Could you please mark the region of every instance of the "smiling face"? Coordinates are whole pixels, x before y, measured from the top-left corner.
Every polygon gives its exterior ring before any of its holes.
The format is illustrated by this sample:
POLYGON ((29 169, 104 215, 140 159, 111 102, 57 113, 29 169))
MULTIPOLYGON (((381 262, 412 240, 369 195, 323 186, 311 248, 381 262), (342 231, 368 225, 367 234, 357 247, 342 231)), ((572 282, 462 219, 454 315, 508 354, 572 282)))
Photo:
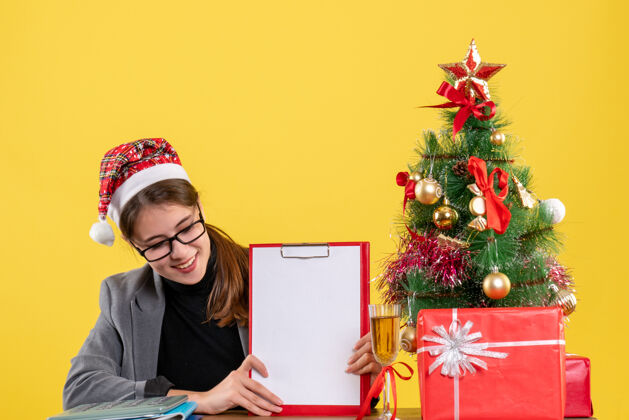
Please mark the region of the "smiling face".
MULTIPOLYGON (((196 206, 190 207, 172 203, 144 205, 140 210, 135 221, 131 241, 136 247, 143 250, 175 235, 199 219, 199 211, 196 206)), ((181 284, 190 285, 198 283, 205 274, 211 251, 210 240, 208 234, 204 234, 196 240, 188 244, 183 244, 176 240, 172 240, 172 252, 164 258, 148 263, 152 268, 163 277, 181 284)))

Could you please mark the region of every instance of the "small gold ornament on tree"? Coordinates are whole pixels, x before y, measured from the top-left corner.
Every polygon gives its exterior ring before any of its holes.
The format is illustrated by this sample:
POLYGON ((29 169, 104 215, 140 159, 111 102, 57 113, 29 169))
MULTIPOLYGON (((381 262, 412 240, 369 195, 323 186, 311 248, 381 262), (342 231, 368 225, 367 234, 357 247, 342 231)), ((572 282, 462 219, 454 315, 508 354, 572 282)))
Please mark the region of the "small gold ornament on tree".
POLYGON ((485 198, 482 192, 476 183, 468 184, 467 188, 475 195, 470 201, 469 205, 469 209, 472 214, 476 216, 481 216, 486 213, 486 209, 485 198))
POLYGON ((569 316, 576 308, 577 300, 572 290, 566 289, 560 289, 557 293, 555 303, 562 309, 564 316, 569 316))
POLYGON ((485 215, 486 211, 486 205, 485 198, 481 196, 476 196, 471 199, 468 206, 471 213, 475 216, 481 216, 485 215))
POLYGON ((414 301, 414 294, 408 294, 407 296, 408 314, 409 318, 405 327, 401 335, 400 341, 400 345, 403 350, 411 353, 415 353, 417 349, 417 342, 416 329, 415 322, 412 316, 412 301, 414 301))
POLYGON ((476 218, 471 221, 468 225, 469 228, 482 232, 486 230, 487 228, 487 222, 485 218, 481 216, 477 216, 476 218))
POLYGON ((537 200, 533 196, 523 185, 515 175, 512 175, 512 179, 516 187, 520 201, 523 207, 531 209, 537 204, 537 200))
POLYGON ((470 247, 469 243, 460 240, 455 238, 453 238, 443 234, 439 234, 437 237, 437 241, 440 246, 444 247, 448 246, 455 249, 465 249, 470 247))
POLYGON ((478 186, 474 183, 467 186, 467 187, 475 196, 470 201, 468 207, 471 214, 477 217, 472 220, 467 226, 471 228, 481 232, 487 229, 487 220, 483 217, 486 213, 486 202, 482 192, 478 186))
POLYGON ((410 174, 409 179, 415 182, 416 183, 420 181, 421 181, 422 177, 420 173, 416 171, 410 174))
POLYGON ((496 146, 500 146, 504 144, 506 140, 506 138, 505 134, 499 131, 495 130, 491 134, 490 138, 490 142, 496 146))
POLYGON ((415 199, 421 203, 425 205, 431 205, 436 203, 441 197, 443 193, 441 186, 436 180, 429 176, 430 177, 422 179, 415 185, 415 199))
POLYGON ((446 196, 444 198, 443 205, 437 208, 433 213, 433 222, 439 229, 444 230, 450 230, 457 222, 459 217, 458 213, 455 209, 450 206, 450 203, 446 196))
POLYGON ((414 354, 417 350, 417 345, 416 328, 414 324, 409 322, 404 329, 401 336, 400 343, 401 348, 405 351, 414 354))
POLYGON ((484 278, 483 283, 483 290, 486 296, 491 299, 496 300, 501 299, 505 297, 509 294, 511 286, 509 278, 504 274, 500 272, 496 268, 489 274, 484 278))

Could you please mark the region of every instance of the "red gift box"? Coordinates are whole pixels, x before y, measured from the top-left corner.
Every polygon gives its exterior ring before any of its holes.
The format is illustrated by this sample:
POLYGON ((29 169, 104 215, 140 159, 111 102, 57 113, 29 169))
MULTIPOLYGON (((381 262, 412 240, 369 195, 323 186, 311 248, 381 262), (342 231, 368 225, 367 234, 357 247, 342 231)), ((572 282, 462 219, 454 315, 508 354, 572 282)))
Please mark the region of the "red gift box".
POLYGON ((566 392, 565 417, 592 417, 593 411, 590 390, 590 361, 588 358, 575 355, 567 355, 566 360, 566 392))
POLYGON ((422 420, 558 420, 563 419, 565 399, 565 349, 563 317, 560 307, 548 308, 484 308, 423 310, 419 312, 417 325, 418 349, 418 370, 419 376, 422 420))

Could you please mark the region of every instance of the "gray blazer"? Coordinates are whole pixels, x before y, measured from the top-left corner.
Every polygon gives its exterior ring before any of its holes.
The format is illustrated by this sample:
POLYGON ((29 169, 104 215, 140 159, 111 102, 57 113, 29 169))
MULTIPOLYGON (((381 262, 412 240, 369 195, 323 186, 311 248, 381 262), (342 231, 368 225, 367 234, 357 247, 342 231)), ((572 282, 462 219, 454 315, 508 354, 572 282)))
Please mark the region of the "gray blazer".
MULTIPOLYGON (((143 398, 146 380, 156 377, 161 330, 165 304, 165 300, 161 278, 147 264, 141 268, 109 277, 102 282, 100 294, 100 314, 94 327, 79 351, 78 355, 72 359, 70 368, 63 391, 63 408, 67 409, 85 403, 143 398)), ((239 331, 244 353, 248 355, 248 328, 239 326, 239 331)))

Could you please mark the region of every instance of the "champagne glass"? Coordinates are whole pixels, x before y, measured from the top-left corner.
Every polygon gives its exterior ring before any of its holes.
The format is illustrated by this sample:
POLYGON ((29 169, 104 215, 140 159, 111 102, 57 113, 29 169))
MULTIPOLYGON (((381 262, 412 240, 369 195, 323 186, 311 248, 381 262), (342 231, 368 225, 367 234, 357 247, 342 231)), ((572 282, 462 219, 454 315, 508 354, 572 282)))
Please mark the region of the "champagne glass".
MULTIPOLYGON (((373 352, 376 360, 383 366, 389 366, 394 362, 399 352, 400 336, 400 317, 401 309, 399 304, 376 304, 374 305, 369 305, 369 312, 371 324, 371 335, 373 352)), ((390 379, 388 371, 384 377, 385 385, 383 395, 383 411, 378 420, 398 420, 392 419, 392 415, 389 405, 389 397, 390 379)))

